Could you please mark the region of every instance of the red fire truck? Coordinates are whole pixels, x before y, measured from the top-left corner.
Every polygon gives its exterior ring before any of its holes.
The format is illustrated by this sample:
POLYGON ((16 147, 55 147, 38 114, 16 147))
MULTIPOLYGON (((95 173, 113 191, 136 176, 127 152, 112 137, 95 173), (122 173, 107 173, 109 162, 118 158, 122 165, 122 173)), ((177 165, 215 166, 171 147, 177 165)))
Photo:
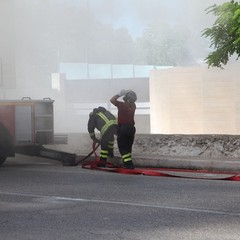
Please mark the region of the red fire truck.
POLYGON ((20 100, 0 100, 0 165, 4 163, 7 157, 14 157, 16 153, 35 156, 42 156, 62 161, 64 165, 74 165, 75 161, 76 155, 46 148, 42 145, 53 144, 54 142, 54 116, 53 105, 54 101, 49 98, 45 98, 41 100, 33 100, 29 97, 25 97, 20 100))

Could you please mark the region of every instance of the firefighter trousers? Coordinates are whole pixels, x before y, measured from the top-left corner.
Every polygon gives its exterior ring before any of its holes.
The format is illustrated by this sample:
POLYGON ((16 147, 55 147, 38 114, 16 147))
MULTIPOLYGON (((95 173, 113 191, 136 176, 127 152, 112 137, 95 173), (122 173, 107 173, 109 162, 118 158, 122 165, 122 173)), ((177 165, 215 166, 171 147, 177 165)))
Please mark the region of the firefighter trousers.
POLYGON ((109 127, 101 138, 101 143, 100 160, 103 161, 107 161, 107 158, 108 156, 112 158, 114 155, 114 135, 117 135, 117 126, 115 125, 113 125, 109 127))
POLYGON ((119 150, 120 153, 123 159, 123 162, 131 161, 132 159, 131 152, 132 154, 132 146, 134 141, 136 129, 134 125, 119 125, 118 127, 117 142, 119 150))

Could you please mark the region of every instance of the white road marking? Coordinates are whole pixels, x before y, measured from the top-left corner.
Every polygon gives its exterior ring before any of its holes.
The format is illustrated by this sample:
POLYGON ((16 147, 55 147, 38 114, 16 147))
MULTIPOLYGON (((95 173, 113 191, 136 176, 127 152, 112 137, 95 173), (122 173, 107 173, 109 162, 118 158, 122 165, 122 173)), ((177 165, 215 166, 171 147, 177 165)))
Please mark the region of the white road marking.
POLYGON ((16 196, 31 197, 48 198, 54 200, 63 201, 74 202, 78 202, 99 203, 107 204, 120 205, 125 205, 132 206, 145 207, 163 209, 174 210, 190 212, 205 213, 207 213, 219 215, 240 216, 240 213, 236 212, 219 211, 215 210, 204 209, 192 208, 182 207, 170 206, 166 206, 154 204, 144 203, 131 202, 117 201, 106 200, 94 199, 74 198, 68 197, 52 196, 48 196, 33 194, 13 193, 0 191, 1 196, 2 195, 11 195, 16 196))

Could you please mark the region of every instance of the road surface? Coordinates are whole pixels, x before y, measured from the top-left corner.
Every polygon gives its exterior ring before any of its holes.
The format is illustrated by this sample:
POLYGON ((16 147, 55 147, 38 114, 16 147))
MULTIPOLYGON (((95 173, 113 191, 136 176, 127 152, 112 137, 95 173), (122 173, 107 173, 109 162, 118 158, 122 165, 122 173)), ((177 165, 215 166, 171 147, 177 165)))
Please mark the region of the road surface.
POLYGON ((20 155, 15 158, 9 158, 0 169, 0 213, 1 217, 0 232, 1 239, 8 240, 76 240, 82 239, 87 240, 173 240, 239 240, 240 236, 239 224, 240 220, 240 182, 236 181, 208 180, 132 175, 113 173, 83 169, 79 167, 64 167, 57 161, 20 155))

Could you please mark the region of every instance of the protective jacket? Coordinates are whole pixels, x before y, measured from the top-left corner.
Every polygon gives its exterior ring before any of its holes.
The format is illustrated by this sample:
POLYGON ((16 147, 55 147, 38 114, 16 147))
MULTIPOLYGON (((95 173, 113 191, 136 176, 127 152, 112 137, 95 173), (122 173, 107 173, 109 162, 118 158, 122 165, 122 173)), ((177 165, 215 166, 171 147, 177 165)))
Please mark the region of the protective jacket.
POLYGON ((99 107, 94 109, 93 108, 93 112, 91 112, 89 116, 88 127, 88 131, 90 135, 90 136, 93 140, 95 137, 95 132, 94 130, 95 128, 99 130, 102 138, 104 135, 110 127, 114 126, 117 127, 117 124, 116 117, 103 107, 99 107))

